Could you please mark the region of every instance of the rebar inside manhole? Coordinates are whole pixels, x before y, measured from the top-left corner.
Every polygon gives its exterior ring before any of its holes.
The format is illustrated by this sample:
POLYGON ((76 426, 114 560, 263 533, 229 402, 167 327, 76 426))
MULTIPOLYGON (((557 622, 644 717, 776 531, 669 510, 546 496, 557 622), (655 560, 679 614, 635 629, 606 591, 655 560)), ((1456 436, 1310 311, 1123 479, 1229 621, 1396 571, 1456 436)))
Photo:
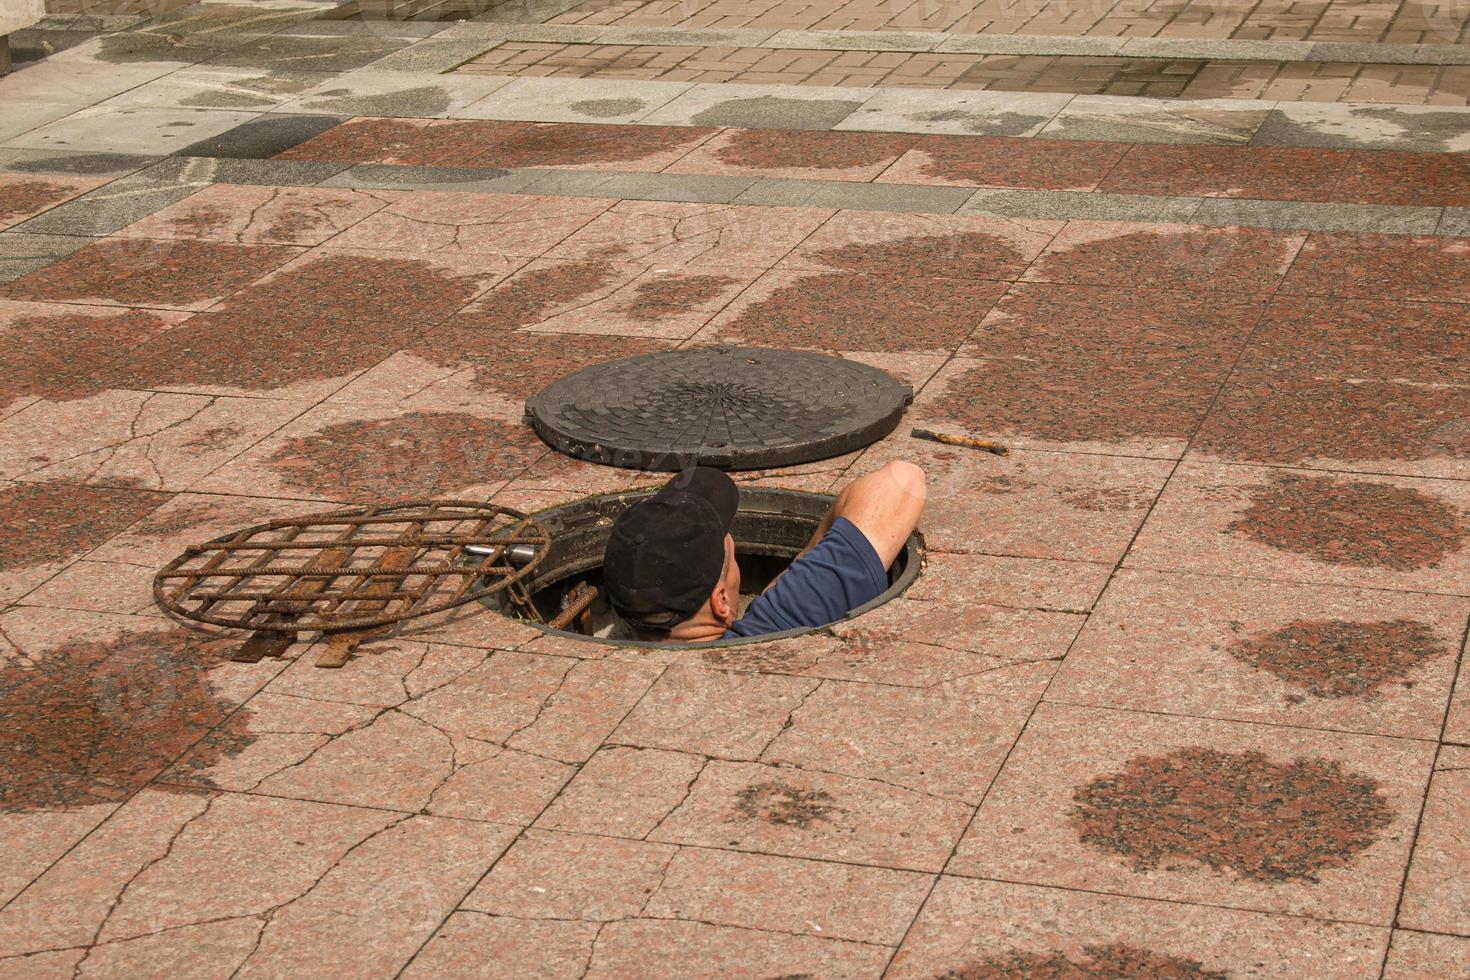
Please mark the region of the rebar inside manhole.
POLYGON ((810 352, 731 347, 665 351, 596 364, 554 382, 526 401, 525 414, 539 435, 555 449, 598 463, 646 470, 679 471, 696 464, 734 470, 779 467, 828 458, 862 448, 892 432, 913 396, 911 387, 883 371, 855 361, 810 352))
MULTIPOLYGON (((656 644, 626 639, 605 599, 602 584, 602 562, 612 523, 621 512, 654 491, 645 490, 587 498, 534 514, 551 538, 550 548, 528 585, 541 622, 528 620, 529 624, 559 635, 619 645, 644 646, 710 646, 755 643, 811 631, 797 630, 705 644, 656 644), (576 603, 578 596, 589 594, 588 585, 597 591, 584 616, 567 617, 565 611, 576 603), (564 629, 548 627, 558 616, 571 620, 564 629)), ((741 569, 742 604, 760 593, 801 552, 833 501, 829 496, 788 490, 741 487, 739 507, 731 531, 741 569)), ((923 558, 923 537, 913 533, 889 571, 890 588, 870 602, 849 612, 845 619, 853 618, 902 594, 919 575, 923 558)), ((481 600, 500 613, 516 616, 515 607, 497 595, 481 600)))

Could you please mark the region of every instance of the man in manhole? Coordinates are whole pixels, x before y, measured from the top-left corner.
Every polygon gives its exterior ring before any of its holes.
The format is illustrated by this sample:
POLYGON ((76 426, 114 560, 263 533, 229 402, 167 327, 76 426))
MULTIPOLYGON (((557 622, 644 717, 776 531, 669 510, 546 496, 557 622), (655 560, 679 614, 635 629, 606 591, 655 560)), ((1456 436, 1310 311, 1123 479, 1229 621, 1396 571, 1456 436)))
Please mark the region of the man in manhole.
POLYGON ((800 556, 739 614, 741 575, 730 530, 738 505, 738 487, 724 472, 704 467, 689 469, 616 518, 605 552, 604 581, 609 602, 637 639, 665 642, 694 643, 741 638, 829 624, 882 594, 889 586, 887 572, 915 528, 926 499, 923 471, 911 463, 896 461, 853 482, 839 494, 800 556))

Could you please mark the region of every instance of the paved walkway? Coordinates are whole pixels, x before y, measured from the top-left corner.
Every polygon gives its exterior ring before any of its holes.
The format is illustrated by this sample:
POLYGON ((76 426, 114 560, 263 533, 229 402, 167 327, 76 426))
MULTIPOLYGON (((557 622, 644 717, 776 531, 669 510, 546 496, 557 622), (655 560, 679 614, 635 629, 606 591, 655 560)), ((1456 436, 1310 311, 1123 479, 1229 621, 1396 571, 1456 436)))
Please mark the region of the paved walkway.
POLYGON ((1455 68, 1465 11, 1452 5, 1128 6, 1063 19, 1044 4, 1002 9, 840 5, 523 3, 471 10, 418 2, 387 22, 320 7, 71 3, 20 43, 56 52, 0 81, 0 631, 0 976, 1109 977, 1437 978, 1470 975, 1470 680, 1460 677, 1470 602, 1470 117, 1462 104, 1392 105, 1339 92, 1222 100, 1037 91, 923 91, 897 80, 529 77, 492 53, 610 44, 828 56, 898 69, 914 56, 1089 58, 1079 42, 1142 72, 1173 59, 1336 65, 1351 41, 1353 64, 1455 68), (925 572, 901 599, 828 631, 755 646, 666 653, 555 639, 494 614, 448 617, 367 643, 342 670, 315 669, 308 644, 253 665, 230 661, 239 641, 175 625, 152 604, 151 575, 185 546, 249 524, 380 497, 467 497, 532 510, 649 480, 549 452, 520 420, 523 400, 553 378, 610 357, 725 342, 838 352, 909 380, 918 396, 898 432, 856 454, 741 480, 826 493, 896 457, 921 462, 931 481, 925 572), (912 425, 1006 442, 1006 458, 912 440, 912 425), (678 34, 629 34, 640 22, 682 25, 678 34), (864 37, 778 28, 885 30, 864 37))

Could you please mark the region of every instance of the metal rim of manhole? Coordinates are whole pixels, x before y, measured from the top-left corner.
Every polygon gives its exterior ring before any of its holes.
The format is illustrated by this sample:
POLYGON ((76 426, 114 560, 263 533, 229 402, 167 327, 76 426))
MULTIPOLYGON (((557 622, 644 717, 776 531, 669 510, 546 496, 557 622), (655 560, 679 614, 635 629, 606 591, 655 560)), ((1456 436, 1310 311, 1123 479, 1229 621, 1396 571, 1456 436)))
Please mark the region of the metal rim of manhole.
POLYGON ((664 351, 594 365, 554 382, 526 401, 525 415, 541 438, 558 450, 597 463, 647 470, 676 471, 695 464, 738 470, 786 466, 829 458, 866 446, 893 431, 913 396, 912 388, 883 371, 855 361, 812 352, 731 347, 664 351))
POLYGON ((273 633, 363 630, 447 610, 500 592, 514 603, 529 602, 526 584, 550 548, 550 536, 541 524, 517 510, 479 502, 454 500, 407 500, 276 520, 235 531, 187 549, 155 575, 154 594, 159 605, 180 617, 217 626, 273 633))

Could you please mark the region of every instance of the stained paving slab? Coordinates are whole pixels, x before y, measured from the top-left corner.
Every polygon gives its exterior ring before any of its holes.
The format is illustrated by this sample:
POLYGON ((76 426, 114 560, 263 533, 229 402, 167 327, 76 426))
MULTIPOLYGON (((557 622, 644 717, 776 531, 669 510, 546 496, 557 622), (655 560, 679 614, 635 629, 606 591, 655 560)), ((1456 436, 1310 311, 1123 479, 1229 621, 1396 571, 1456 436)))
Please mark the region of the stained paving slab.
MULTIPOLYGON (((1024 25, 858 3, 805 8, 784 39, 763 4, 726 4, 729 25, 682 24, 706 5, 505 3, 452 25, 433 0, 383 0, 399 20, 323 19, 319 9, 115 0, 106 15, 72 0, 42 28, 88 36, 0 81, 0 510, 10 531, 0 551, 0 971, 3 975, 812 976, 1447 977, 1470 972, 1470 867, 1462 837, 1470 710, 1462 663, 1470 598, 1470 235, 1465 110, 1313 101, 1195 101, 877 87, 469 76, 451 70, 518 30, 532 43, 596 43, 611 22, 627 45, 854 46, 1050 51, 1063 39, 1127 58, 1183 49, 1126 41, 1180 24, 1172 6, 1052 23, 1042 3, 1024 25), (551 452, 521 419, 524 399, 556 378, 615 357, 730 343, 834 352, 888 372, 917 392, 900 429, 862 451, 740 478, 754 485, 831 492, 896 458, 918 462, 929 478, 926 569, 904 597, 829 631, 750 646, 659 653, 564 640, 485 612, 371 638, 341 670, 316 669, 308 643, 252 665, 230 660, 238 640, 190 630, 158 614, 150 579, 186 546, 240 527, 385 496, 468 497, 532 511, 647 480, 551 452), (1005 457, 910 438, 912 426, 1006 443, 1005 457)), ((1240 46, 1274 16, 1269 45, 1362 44, 1357 59, 1394 58, 1459 24, 1452 12, 1312 23, 1278 2, 1208 30, 1240 46)))

